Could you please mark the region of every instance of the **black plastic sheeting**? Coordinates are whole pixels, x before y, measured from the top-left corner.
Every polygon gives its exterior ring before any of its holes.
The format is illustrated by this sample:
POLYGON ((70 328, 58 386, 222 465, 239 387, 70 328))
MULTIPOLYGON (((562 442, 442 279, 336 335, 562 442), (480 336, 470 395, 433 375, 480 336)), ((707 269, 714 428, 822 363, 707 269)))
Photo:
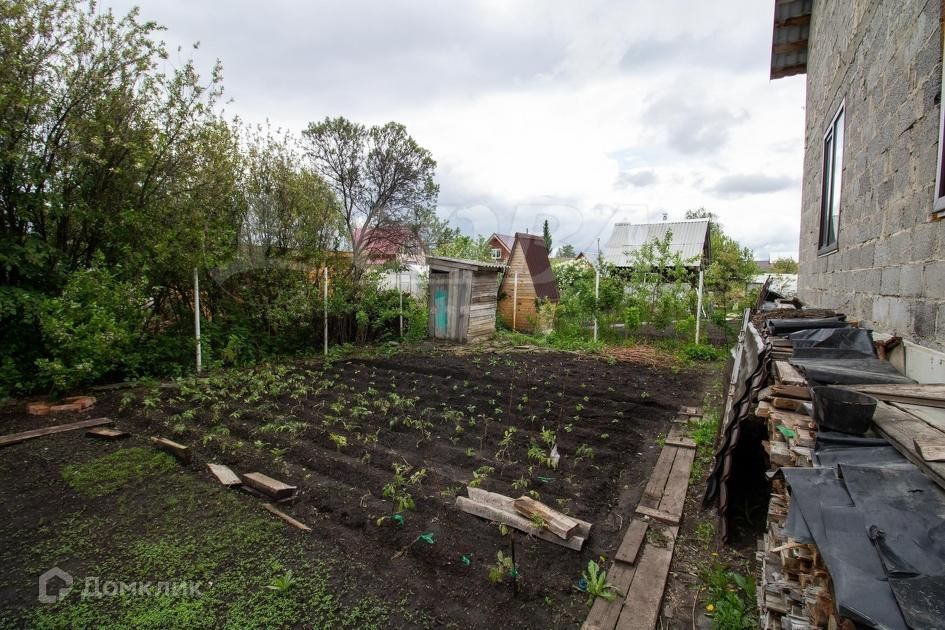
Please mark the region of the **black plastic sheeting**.
POLYGON ((913 384, 914 380, 901 374, 891 363, 879 359, 873 355, 848 349, 837 349, 821 347, 812 347, 808 348, 795 348, 793 356, 789 359, 789 363, 803 371, 810 385, 855 384, 913 384))
POLYGON ((846 315, 839 315, 834 317, 818 319, 790 318, 791 319, 770 319, 766 320, 767 331, 769 335, 788 335, 797 331, 809 329, 845 328, 851 325, 843 321, 846 315))
POLYGON ((875 349, 871 329, 851 328, 806 329, 790 334, 789 337, 795 350, 801 348, 830 348, 857 351, 870 356, 875 356, 875 349))
POLYGON ((945 493, 883 440, 822 433, 815 444, 815 460, 822 466, 815 468, 781 468, 782 472, 791 489, 791 502, 784 533, 799 541, 816 543, 831 575, 838 611, 862 626, 898 630, 945 627, 945 493))

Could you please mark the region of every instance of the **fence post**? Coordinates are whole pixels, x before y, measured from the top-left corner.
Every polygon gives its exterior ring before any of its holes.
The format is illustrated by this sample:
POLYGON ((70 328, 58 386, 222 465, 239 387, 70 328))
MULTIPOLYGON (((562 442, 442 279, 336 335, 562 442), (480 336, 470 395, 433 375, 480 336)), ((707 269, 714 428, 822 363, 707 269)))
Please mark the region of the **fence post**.
POLYGON ((697 305, 696 315, 695 338, 695 342, 698 346, 700 338, 700 328, 703 299, 704 273, 702 268, 700 266, 698 282, 697 305))
POLYGON ((194 267, 194 301, 195 319, 196 359, 196 371, 199 375, 202 369, 202 357, 200 321, 200 307, 198 267, 194 267))
POLYGON ((399 316, 400 336, 403 337, 403 295, 401 277, 401 273, 398 269, 397 275, 397 279, 399 299, 399 316))
POLYGON ((595 306, 593 326, 593 339, 595 343, 598 341, 598 319, 597 315, 599 308, 599 279, 600 277, 598 268, 595 268, 595 306))
POLYGON ((517 330, 517 300, 518 278, 518 274, 517 270, 514 274, 513 297, 513 330, 517 330))
POLYGON ((328 270, 327 265, 324 268, 324 280, 323 284, 324 296, 324 354, 327 358, 328 350, 328 270))

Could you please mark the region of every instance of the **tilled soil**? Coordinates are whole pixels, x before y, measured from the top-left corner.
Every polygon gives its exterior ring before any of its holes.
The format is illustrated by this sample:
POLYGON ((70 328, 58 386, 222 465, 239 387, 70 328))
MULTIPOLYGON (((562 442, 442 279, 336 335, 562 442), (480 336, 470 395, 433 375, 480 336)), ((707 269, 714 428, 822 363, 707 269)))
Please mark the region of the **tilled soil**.
MULTIPOLYGON (((436 349, 429 352, 342 360, 327 366, 297 364, 281 372, 277 380, 288 385, 272 396, 247 395, 248 388, 207 395, 214 384, 163 390, 157 403, 153 394, 113 392, 100 397, 99 404, 87 414, 68 414, 52 420, 24 416, 21 408, 0 412, 2 433, 100 415, 110 415, 120 428, 142 435, 163 435, 190 445, 195 455, 187 470, 212 482, 205 463, 221 462, 241 473, 259 471, 299 487, 298 499, 284 510, 312 527, 319 553, 371 568, 373 574, 362 579, 366 589, 388 584, 392 598, 406 594, 416 608, 428 611, 437 624, 475 628, 518 627, 541 628, 578 626, 588 613, 584 598, 574 587, 588 561, 614 553, 658 454, 657 440, 681 405, 699 405, 706 376, 693 370, 666 368, 545 351, 465 354, 436 349), (531 492, 541 501, 594 524, 591 535, 581 553, 519 534, 513 537, 520 578, 516 594, 508 581, 496 586, 487 577, 498 550, 508 554, 512 540, 494 524, 455 509, 455 500, 476 471, 483 489, 515 497, 531 492), (395 463, 427 470, 420 486, 411 489, 416 509, 402 511, 403 525, 388 517, 396 510, 382 490, 393 479, 395 463), (556 470, 534 458, 538 452, 547 453, 549 441, 556 444, 561 460, 556 470), (416 538, 425 532, 434 534, 433 545, 416 538)), ((43 438, 0 451, 0 459, 23 456, 24 449, 42 449, 43 438)), ((55 439, 89 442, 80 432, 55 439)), ((27 501, 25 497, 2 497, 6 501, 27 501)))

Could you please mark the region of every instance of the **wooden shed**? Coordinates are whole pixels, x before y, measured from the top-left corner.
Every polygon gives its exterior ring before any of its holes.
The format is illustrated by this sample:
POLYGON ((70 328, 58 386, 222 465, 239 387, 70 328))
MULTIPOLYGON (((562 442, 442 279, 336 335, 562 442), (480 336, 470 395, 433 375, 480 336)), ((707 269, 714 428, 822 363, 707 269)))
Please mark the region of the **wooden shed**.
POLYGON ((505 265, 470 260, 442 257, 427 257, 430 272, 429 281, 429 316, 428 329, 430 337, 468 343, 486 338, 495 333, 498 280, 498 274, 505 269, 505 265))
POLYGON ((504 323, 515 330, 529 332, 536 330, 539 326, 538 304, 542 302, 550 302, 556 304, 559 300, 559 294, 542 236, 516 233, 513 247, 499 291, 498 312, 504 323))

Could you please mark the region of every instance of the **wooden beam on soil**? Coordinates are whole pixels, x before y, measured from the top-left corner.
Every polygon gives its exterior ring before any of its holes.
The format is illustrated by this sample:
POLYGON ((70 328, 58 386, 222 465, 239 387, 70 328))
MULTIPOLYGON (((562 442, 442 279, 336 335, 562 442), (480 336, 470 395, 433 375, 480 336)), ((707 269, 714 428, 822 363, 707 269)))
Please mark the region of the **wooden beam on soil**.
POLYGON ((97 427, 86 431, 85 436, 106 440, 114 440, 123 439, 129 437, 131 433, 105 427, 97 427))
POLYGON ((179 460, 188 464, 191 460, 191 450, 186 446, 165 438, 155 437, 151 437, 150 440, 155 446, 171 454, 179 460))
POLYGON ((680 517, 676 515, 656 509, 645 507, 647 506, 639 505, 636 509, 636 513, 649 517, 661 522, 671 525, 678 525, 680 521, 680 517))
POLYGON ((209 463, 208 465, 208 469, 221 484, 228 487, 236 487, 242 485, 242 482, 238 475, 232 471, 229 467, 221 464, 209 463))
POLYGON ((258 472, 253 472, 242 476, 243 482, 248 486, 274 499, 281 500, 293 496, 296 490, 296 486, 289 485, 258 472))
POLYGON ((270 503, 266 503, 262 505, 266 510, 283 520, 293 527, 302 531, 308 532, 312 531, 310 527, 283 512, 270 503))
POLYGON ((476 488, 467 487, 468 497, 458 496, 455 504, 458 509, 466 513, 514 528, 541 539, 573 550, 580 551, 592 527, 590 523, 577 519, 578 529, 569 539, 563 540, 543 528, 538 528, 528 519, 516 512, 512 504, 514 500, 506 496, 476 488))
POLYGON ((38 429, 2 436, 0 436, 0 447, 20 443, 36 438, 58 433, 66 432, 111 424, 114 422, 109 418, 98 418, 38 429))
POLYGON ((576 520, 544 504, 526 496, 521 496, 513 501, 513 507, 516 511, 535 523, 537 519, 544 523, 544 527, 562 539, 566 540, 571 537, 578 528, 578 524, 576 520))
POLYGON ((677 425, 671 427, 667 437, 664 443, 666 445, 692 449, 696 449, 696 443, 684 433, 682 427, 677 425))
POLYGON ((615 560, 631 564, 635 563, 645 538, 649 524, 645 520, 635 519, 630 522, 622 542, 615 555, 615 560))
POLYGON ((641 499, 640 504, 654 509, 657 508, 670 473, 677 452, 677 448, 664 446, 661 451, 656 464, 652 472, 645 488, 643 497, 641 499))
POLYGON ((619 594, 612 602, 600 597, 596 598, 585 622, 582 626, 582 630, 614 630, 623 605, 623 601, 635 576, 637 566, 615 561, 607 572, 607 580, 619 594))

